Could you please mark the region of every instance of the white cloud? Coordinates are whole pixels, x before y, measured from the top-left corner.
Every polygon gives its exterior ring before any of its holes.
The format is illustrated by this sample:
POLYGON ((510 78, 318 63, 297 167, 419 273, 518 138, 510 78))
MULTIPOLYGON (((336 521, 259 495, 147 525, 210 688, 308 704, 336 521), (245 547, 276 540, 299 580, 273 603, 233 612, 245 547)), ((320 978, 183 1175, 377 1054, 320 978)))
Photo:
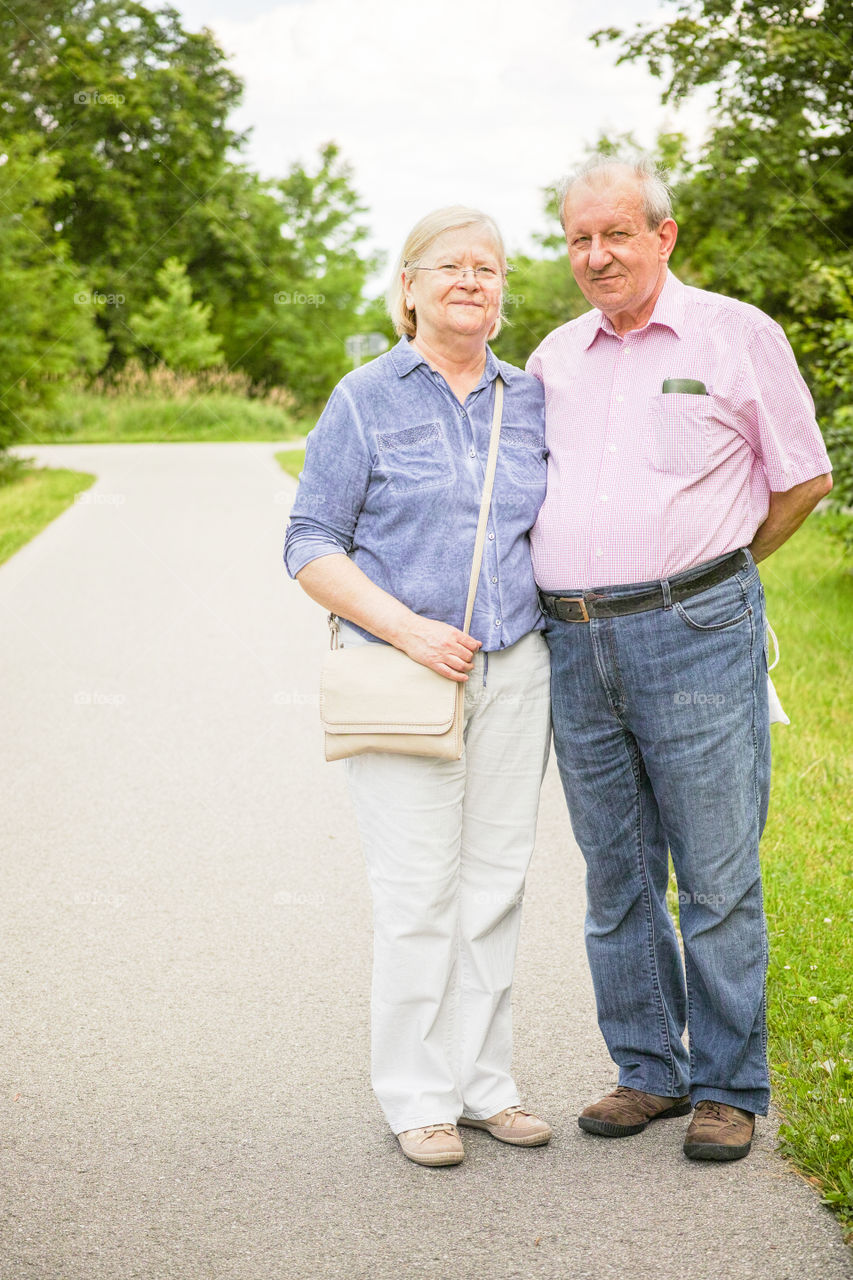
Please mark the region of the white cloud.
POLYGON ((579 159, 601 131, 632 131, 647 146, 664 124, 698 137, 705 119, 701 104, 677 113, 659 106, 660 86, 640 64, 615 67, 615 45, 596 50, 587 39, 596 26, 625 25, 656 14, 655 0, 602 0, 596 8, 570 0, 440 0, 419 4, 388 0, 307 0, 264 8, 262 0, 247 0, 239 15, 211 13, 209 0, 177 0, 188 26, 210 25, 246 86, 244 104, 234 118, 236 127, 253 127, 248 159, 266 176, 283 175, 295 160, 311 164, 321 143, 334 139, 355 168, 355 182, 367 205, 374 243, 393 256, 411 224, 427 210, 452 201, 481 206, 496 217, 512 249, 530 248, 532 231, 545 229, 541 189, 579 159))

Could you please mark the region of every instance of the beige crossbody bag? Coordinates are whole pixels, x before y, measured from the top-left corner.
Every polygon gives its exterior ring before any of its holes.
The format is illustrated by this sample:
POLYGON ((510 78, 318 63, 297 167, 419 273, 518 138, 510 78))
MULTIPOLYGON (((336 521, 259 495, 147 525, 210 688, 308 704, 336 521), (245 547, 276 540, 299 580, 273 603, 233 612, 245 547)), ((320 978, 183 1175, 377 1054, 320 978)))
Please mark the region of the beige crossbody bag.
MULTIPOLYGON (((451 681, 410 658, 404 652, 388 644, 373 642, 350 649, 340 647, 337 618, 330 614, 331 648, 323 664, 320 692, 320 714, 325 733, 325 756, 331 761, 372 751, 448 759, 462 758, 465 684, 451 681)), ((493 420, 463 626, 465 633, 470 626, 481 566, 485 534, 497 460, 503 400, 503 381, 496 378, 493 420)))

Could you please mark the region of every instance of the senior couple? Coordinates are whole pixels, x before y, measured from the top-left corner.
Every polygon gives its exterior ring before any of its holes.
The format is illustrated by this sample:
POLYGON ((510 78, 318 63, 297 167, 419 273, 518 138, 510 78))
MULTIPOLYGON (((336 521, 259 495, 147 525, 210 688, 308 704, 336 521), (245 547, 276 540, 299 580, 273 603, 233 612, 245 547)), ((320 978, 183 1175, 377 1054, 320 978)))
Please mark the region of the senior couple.
POLYGON ((692 1159, 733 1160, 749 1153, 755 1115, 768 1111, 765 984, 767 947, 758 852, 768 804, 770 761, 764 598, 756 564, 787 540, 831 486, 830 467, 807 391, 781 328, 753 306, 682 284, 667 268, 678 235, 666 187, 651 163, 591 162, 562 185, 561 214, 573 273, 592 310, 551 333, 531 355, 525 372, 495 358, 487 342, 499 332, 507 265, 501 236, 490 216, 460 207, 439 210, 419 221, 406 242, 387 300, 400 340, 391 351, 342 379, 312 433, 286 539, 285 565, 311 597, 343 619, 344 644, 389 643, 451 681, 465 681, 464 756, 457 762, 367 752, 346 762, 373 897, 372 1084, 405 1156, 421 1165, 457 1165, 465 1156, 458 1126, 474 1127, 517 1147, 544 1145, 552 1129, 521 1100, 511 1072, 511 991, 523 893, 551 730, 574 834, 587 863, 586 943, 601 1030, 618 1071, 618 1088, 582 1111, 578 1123, 589 1133, 616 1138, 638 1133, 652 1120, 692 1115, 682 1149, 692 1159), (500 446, 471 630, 461 631, 497 381, 505 385, 500 446), (678 881, 684 960, 666 903, 670 853, 678 881))

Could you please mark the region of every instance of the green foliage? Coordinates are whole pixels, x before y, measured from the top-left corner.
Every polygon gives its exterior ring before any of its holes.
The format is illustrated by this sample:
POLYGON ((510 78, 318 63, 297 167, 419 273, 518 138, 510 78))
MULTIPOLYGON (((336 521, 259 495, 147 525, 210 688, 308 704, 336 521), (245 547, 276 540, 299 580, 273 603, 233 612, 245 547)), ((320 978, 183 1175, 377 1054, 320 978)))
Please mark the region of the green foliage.
POLYGON ((853 1188, 849 1166, 853 1151, 853 1026, 850 1019, 849 942, 853 919, 853 763, 849 749, 853 727, 853 709, 843 693, 853 682, 852 650, 844 643, 853 623, 853 574, 846 569, 833 536, 834 518, 812 515, 801 530, 760 567, 771 620, 781 640, 781 660, 773 678, 792 724, 773 728, 773 785, 769 820, 761 846, 770 944, 768 1003, 771 1063, 777 1102, 786 1120, 780 1132, 782 1147, 853 1229, 853 1188))
POLYGON ((220 336, 210 332, 209 325, 212 306, 193 301, 191 285, 186 275, 186 266, 177 259, 169 258, 154 278, 162 296, 151 296, 143 311, 131 316, 130 323, 137 341, 160 358, 171 370, 192 372, 221 363, 223 356, 220 336))
POLYGON ((589 305, 574 282, 565 250, 561 257, 538 260, 520 255, 513 259, 514 271, 510 274, 504 304, 507 321, 492 346, 497 356, 523 368, 530 353, 550 331, 589 309, 589 305))
MULTIPOLYGON (((791 327, 791 336, 799 355, 807 363, 815 396, 823 415, 825 439, 834 466, 832 503, 843 510, 853 510, 853 253, 831 265, 813 262, 805 286, 791 301, 799 318, 791 327)), ((846 541, 853 548, 853 523, 846 529, 846 541)))
POLYGON ((57 176, 59 156, 48 155, 37 136, 17 134, 0 145, 0 393, 0 454, 14 440, 32 438, 47 418, 63 376, 99 367, 106 349, 96 330, 91 294, 69 256, 66 241, 53 233, 45 207, 65 189, 57 176))
POLYGON ((50 223, 60 226, 75 260, 84 267, 96 293, 121 301, 103 307, 98 318, 114 350, 114 364, 134 348, 124 324, 128 308, 140 306, 148 295, 154 270, 170 255, 190 263, 199 240, 198 203, 222 175, 227 150, 242 141, 227 125, 226 116, 239 101, 242 89, 209 31, 194 35, 183 30, 176 9, 150 10, 132 0, 71 0, 58 8, 27 0, 0 28, 12 67, 3 89, 4 127, 34 130, 61 155, 64 186, 50 201, 50 223))
POLYGON ((210 309, 210 331, 222 334, 225 359, 263 386, 288 385, 303 404, 322 400, 348 366, 342 342, 356 326, 363 284, 372 264, 361 258, 358 247, 365 234, 350 174, 332 143, 323 148, 316 166, 296 165, 279 181, 263 182, 239 162, 244 138, 229 127, 228 118, 243 90, 210 32, 186 32, 175 9, 152 10, 132 0, 72 0, 56 9, 35 0, 24 0, 12 8, 0 6, 0 53, 11 72, 4 77, 0 131, 27 130, 41 138, 61 160, 61 182, 45 200, 47 243, 61 235, 86 277, 97 303, 97 320, 109 343, 109 368, 118 369, 139 350, 131 317, 143 314, 155 274, 169 258, 184 262, 194 298, 210 309))
POLYGON ((805 277, 815 256, 827 261, 853 242, 853 11, 848 0, 826 0, 818 12, 813 4, 788 2, 755 4, 747 0, 688 0, 676 4, 676 16, 669 22, 637 26, 631 35, 612 29, 595 33, 593 41, 617 40, 621 45, 619 62, 644 59, 654 75, 667 79, 662 100, 678 102, 700 85, 716 85, 717 125, 698 159, 688 164, 683 154, 677 162, 677 206, 683 227, 678 256, 698 284, 749 300, 783 321, 790 316, 791 285, 805 277))
POLYGON ((282 181, 264 182, 243 169, 231 169, 209 198, 206 217, 210 233, 202 237, 200 250, 191 269, 196 294, 213 304, 212 326, 223 335, 227 363, 244 370, 260 385, 286 385, 301 406, 320 403, 350 366, 343 347, 346 336, 359 330, 363 285, 374 263, 358 251, 367 232, 359 220, 363 210, 352 184, 351 169, 341 161, 337 146, 325 145, 313 170, 296 164, 282 181))
POLYGON ((259 398, 247 399, 244 394, 214 393, 181 398, 170 394, 115 395, 68 389, 58 398, 50 425, 40 435, 40 440, 74 443, 90 442, 195 441, 285 440, 303 437, 313 424, 294 417, 286 408, 259 398))

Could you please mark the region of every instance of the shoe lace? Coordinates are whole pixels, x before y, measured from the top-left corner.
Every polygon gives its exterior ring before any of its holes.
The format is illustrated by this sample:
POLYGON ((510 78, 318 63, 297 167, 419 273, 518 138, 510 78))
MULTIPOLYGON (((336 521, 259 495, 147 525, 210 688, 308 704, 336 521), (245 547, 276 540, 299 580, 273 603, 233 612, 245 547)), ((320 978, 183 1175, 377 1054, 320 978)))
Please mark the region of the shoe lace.
POLYGON ((707 1099, 700 1101, 697 1105, 696 1110, 701 1112, 702 1115, 712 1120, 721 1122, 726 1119, 723 1112, 723 1104, 716 1100, 707 1099))
POLYGON ((426 1141, 437 1133, 444 1133, 452 1135, 455 1130, 455 1126, 448 1122, 434 1124, 426 1126, 417 1131, 418 1133, 417 1141, 421 1143, 426 1141))

